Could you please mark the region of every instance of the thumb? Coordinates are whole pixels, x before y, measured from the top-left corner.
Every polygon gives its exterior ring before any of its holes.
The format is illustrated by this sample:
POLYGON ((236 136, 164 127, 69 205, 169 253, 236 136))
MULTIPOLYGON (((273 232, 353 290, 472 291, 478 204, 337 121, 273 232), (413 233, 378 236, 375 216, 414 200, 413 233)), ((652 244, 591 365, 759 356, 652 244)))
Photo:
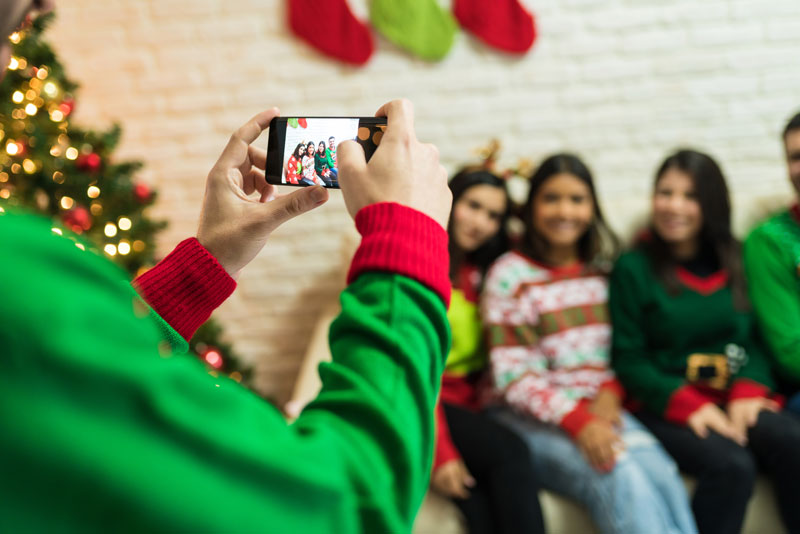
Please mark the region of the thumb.
POLYGON ((287 195, 279 197, 265 204, 264 206, 268 214, 267 216, 271 223, 276 227, 283 223, 324 203, 328 200, 328 192, 324 187, 318 186, 313 186, 297 190, 287 195))
POLYGON ((340 174, 339 180, 342 187, 346 188, 350 176, 361 173, 366 171, 367 164, 365 154, 362 146, 358 143, 351 140, 340 143, 337 149, 337 162, 340 174))

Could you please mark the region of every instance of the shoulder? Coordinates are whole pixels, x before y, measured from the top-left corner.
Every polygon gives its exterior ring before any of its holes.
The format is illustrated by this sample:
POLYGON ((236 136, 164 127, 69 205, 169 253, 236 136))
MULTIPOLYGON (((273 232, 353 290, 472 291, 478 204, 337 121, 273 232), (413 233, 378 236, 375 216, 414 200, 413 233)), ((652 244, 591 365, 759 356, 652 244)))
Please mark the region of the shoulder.
POLYGON ((620 255, 614 265, 612 272, 612 276, 617 275, 620 273, 625 273, 627 274, 637 272, 645 273, 650 269, 649 260, 645 252, 638 248, 634 248, 620 255))
POLYGON ((547 281, 550 277, 549 270, 536 264, 531 260, 517 251, 510 251, 500 256, 490 267, 487 273, 485 285, 485 290, 497 293, 512 293, 521 283, 540 282, 547 281))
POLYGON ((788 210, 783 211, 764 220, 753 228, 745 240, 745 247, 761 246, 770 244, 780 240, 780 238, 795 232, 800 240, 800 226, 794 220, 788 210))

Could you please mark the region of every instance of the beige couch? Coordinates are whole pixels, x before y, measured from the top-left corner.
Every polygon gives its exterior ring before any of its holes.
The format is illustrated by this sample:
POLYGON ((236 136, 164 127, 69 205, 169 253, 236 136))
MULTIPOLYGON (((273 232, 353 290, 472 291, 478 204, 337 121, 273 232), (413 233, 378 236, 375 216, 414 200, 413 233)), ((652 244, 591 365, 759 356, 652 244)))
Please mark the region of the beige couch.
MULTIPOLYGON (((330 323, 338 312, 338 307, 332 306, 323 313, 315 327, 290 400, 285 407, 287 414, 295 417, 302 409, 318 392, 320 385, 317 369, 319 362, 330 359, 327 336, 330 323)), ((559 534, 588 534, 597 532, 586 513, 580 506, 569 500, 547 491, 541 491, 540 500, 548 533, 559 534)), ((414 526, 414 534, 457 534, 466 533, 459 511, 451 502, 430 491, 425 499, 414 526)), ((762 477, 758 482, 754 496, 749 503, 743 532, 747 534, 780 534, 785 532, 779 519, 771 485, 762 477)), ((685 481, 690 491, 693 485, 692 480, 685 476, 685 481)))

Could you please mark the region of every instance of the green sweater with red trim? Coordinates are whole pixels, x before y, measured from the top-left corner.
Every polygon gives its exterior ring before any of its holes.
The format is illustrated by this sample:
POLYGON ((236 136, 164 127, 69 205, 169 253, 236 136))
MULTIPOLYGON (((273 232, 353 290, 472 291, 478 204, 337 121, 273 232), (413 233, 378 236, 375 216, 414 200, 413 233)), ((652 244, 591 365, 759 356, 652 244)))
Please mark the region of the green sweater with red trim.
POLYGON ((408 532, 428 485, 433 443, 433 409, 449 339, 445 294, 431 291, 447 283, 446 233, 431 220, 400 205, 377 205, 362 218, 361 265, 350 272, 352 283, 342 295, 342 312, 330 330, 332 362, 320 366, 323 387, 317 399, 289 426, 278 410, 230 379, 212 377, 197 359, 185 354, 186 345, 170 326, 144 307, 121 270, 94 252, 77 248, 75 238, 53 234, 48 220, 0 212, 0 493, 0 532, 102 531, 269 532, 408 532), (384 254, 377 261, 362 260, 381 247, 423 251, 443 258, 440 267, 424 261, 421 252, 406 260, 441 270, 416 277, 426 285, 397 273, 407 271, 384 254), (404 248, 392 236, 423 226, 430 231, 404 248))
POLYGON ((720 403, 743 397, 766 396, 774 386, 766 353, 760 343, 753 314, 735 310, 726 272, 720 271, 703 279, 679 268, 681 291, 672 296, 657 278, 645 253, 640 250, 633 250, 621 256, 614 268, 610 281, 609 307, 613 326, 612 343, 612 365, 629 394, 647 409, 673 422, 684 423, 690 414, 707 402, 720 403))
POLYGON ((765 338, 776 360, 776 369, 782 379, 800 386, 800 209, 796 206, 765 221, 752 231, 744 245, 744 260, 749 282, 750 297, 765 338))

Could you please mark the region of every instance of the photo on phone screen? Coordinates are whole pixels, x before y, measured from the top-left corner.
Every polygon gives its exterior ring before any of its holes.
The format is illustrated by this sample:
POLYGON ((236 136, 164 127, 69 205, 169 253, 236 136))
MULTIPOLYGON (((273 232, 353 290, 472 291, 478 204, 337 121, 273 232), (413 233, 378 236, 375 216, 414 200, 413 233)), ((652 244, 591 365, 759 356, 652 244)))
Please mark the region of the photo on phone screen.
POLYGON ((338 144, 345 140, 355 140, 362 145, 368 161, 379 145, 386 127, 386 118, 330 117, 277 117, 270 123, 266 170, 267 180, 270 184, 303 186, 320 185, 330 188, 338 188, 338 173, 337 150, 338 144))

